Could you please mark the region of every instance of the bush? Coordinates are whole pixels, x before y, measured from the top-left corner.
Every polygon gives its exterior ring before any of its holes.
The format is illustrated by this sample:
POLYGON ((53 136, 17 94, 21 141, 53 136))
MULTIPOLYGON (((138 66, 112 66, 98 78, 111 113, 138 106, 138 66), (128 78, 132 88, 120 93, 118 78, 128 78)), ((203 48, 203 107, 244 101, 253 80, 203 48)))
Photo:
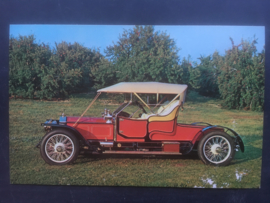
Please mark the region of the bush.
POLYGON ((259 111, 263 110, 264 106, 264 65, 265 55, 264 51, 258 54, 255 46, 256 40, 249 42, 242 40, 241 44, 235 46, 231 38, 232 48, 227 51, 225 56, 220 56, 217 51, 211 56, 200 58, 201 64, 192 66, 189 57, 180 61, 177 48, 174 40, 169 37, 166 33, 155 32, 153 26, 135 26, 133 29, 125 30, 116 44, 107 47, 105 51, 106 59, 98 50, 86 48, 76 42, 72 44, 64 42, 55 45, 55 48, 51 50, 48 45, 36 43, 33 35, 27 36, 11 37, 9 49, 9 91, 11 95, 20 96, 27 98, 42 98, 50 99, 54 97, 68 97, 71 93, 76 92, 88 91, 93 87, 97 89, 124 81, 136 82, 137 81, 154 81, 172 83, 185 84, 189 84, 189 89, 194 90, 204 96, 219 97, 223 99, 223 107, 231 109, 249 109, 259 111))
POLYGON ((35 39, 33 35, 28 36, 19 36, 19 38, 10 37, 9 54, 9 91, 11 95, 16 95, 30 98, 34 98, 36 92, 41 91, 41 81, 46 71, 49 64, 49 59, 51 56, 51 52, 48 46, 43 44, 39 44, 35 43, 35 39))
POLYGON ((165 33, 154 32, 154 26, 135 26, 134 29, 126 30, 123 33, 116 44, 108 47, 106 51, 106 55, 111 62, 110 71, 108 71, 108 68, 103 69, 104 73, 109 73, 110 76, 107 81, 106 85, 124 81, 136 82, 137 81, 154 81, 174 83, 179 83, 183 71, 179 63, 178 50, 173 39, 172 39, 165 33))
POLYGON ((232 44, 232 48, 226 52, 224 59, 221 64, 220 71, 218 78, 219 91, 223 100, 223 105, 225 108, 236 109, 244 109, 259 110, 259 111, 263 110, 264 98, 264 59, 265 55, 264 52, 257 54, 256 45, 256 40, 254 40, 250 43, 246 41, 242 40, 242 43, 235 47, 233 40, 231 39, 232 44))
POLYGON ((211 58, 211 56, 205 57, 200 57, 201 62, 196 68, 198 72, 197 74, 198 74, 196 82, 197 82, 197 86, 196 91, 197 91, 202 95, 204 96, 219 97, 219 90, 217 81, 217 77, 219 73, 219 61, 223 59, 222 58, 221 55, 220 57, 216 51, 211 58))
POLYGON ((86 48, 75 42, 74 44, 68 44, 64 42, 57 44, 55 49, 51 50, 48 45, 43 44, 37 44, 33 35, 28 36, 19 36, 18 38, 10 37, 10 46, 9 50, 10 64, 9 74, 10 78, 9 83, 9 91, 11 95, 20 96, 27 98, 32 98, 37 97, 41 99, 45 98, 50 99, 54 97, 67 97, 73 92, 88 91, 94 84, 94 77, 92 73, 99 69, 100 62, 104 57, 100 54, 98 50, 93 50, 86 48))

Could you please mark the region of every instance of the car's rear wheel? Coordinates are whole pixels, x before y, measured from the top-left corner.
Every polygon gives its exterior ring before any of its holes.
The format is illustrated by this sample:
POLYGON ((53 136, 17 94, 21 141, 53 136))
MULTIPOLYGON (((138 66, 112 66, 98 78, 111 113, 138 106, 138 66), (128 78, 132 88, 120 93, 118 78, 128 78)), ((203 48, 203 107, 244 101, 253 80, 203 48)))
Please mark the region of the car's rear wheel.
POLYGON ((233 158, 235 153, 234 143, 232 138, 227 133, 223 132, 215 131, 217 132, 212 132, 203 137, 200 141, 198 145, 198 154, 200 159, 206 164, 208 164, 218 166, 224 166, 229 164, 233 158))
POLYGON ((53 165, 60 165, 69 164, 75 161, 76 160, 79 153, 79 143, 77 139, 73 134, 68 131, 59 129, 61 130, 56 130, 52 131, 45 135, 41 143, 40 152, 42 157, 46 163, 53 165))

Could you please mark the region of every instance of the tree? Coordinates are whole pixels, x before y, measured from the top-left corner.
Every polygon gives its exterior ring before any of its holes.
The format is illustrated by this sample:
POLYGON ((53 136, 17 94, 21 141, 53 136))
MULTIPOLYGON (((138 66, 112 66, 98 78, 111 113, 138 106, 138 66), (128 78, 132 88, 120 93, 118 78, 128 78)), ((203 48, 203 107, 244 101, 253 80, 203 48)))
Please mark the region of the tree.
POLYGON ((111 85, 115 83, 116 80, 117 82, 116 76, 116 72, 113 65, 108 59, 104 58, 103 57, 100 61, 99 66, 95 66, 97 67, 91 69, 92 73, 92 77, 94 82, 94 86, 92 86, 96 89, 99 89, 103 87, 111 85))
POLYGON ((234 45, 234 41, 231 38, 232 48, 227 51, 225 56, 220 56, 216 51, 212 56, 200 57, 201 63, 198 65, 190 62, 190 56, 180 61, 178 54, 178 50, 173 39, 165 33, 154 32, 154 26, 136 26, 132 29, 128 30, 124 30, 117 43, 109 47, 105 50, 106 58, 100 53, 98 49, 89 49, 77 43, 72 44, 64 42, 57 44, 53 50, 48 45, 36 43, 34 35, 14 37, 10 37, 9 54, 9 91, 11 95, 20 96, 27 98, 34 98, 34 97, 50 99, 54 97, 65 97, 74 92, 88 91, 91 87, 100 88, 123 81, 154 81, 183 84, 188 84, 190 88, 194 89, 203 95, 210 96, 216 96, 220 95, 223 100, 223 107, 233 109, 242 109, 263 110, 264 98, 264 71, 265 52, 257 53, 255 39, 251 42, 243 40, 238 46, 234 45))
POLYGON ((193 67, 191 61, 191 56, 188 56, 188 57, 186 60, 185 56, 181 62, 181 68, 182 72, 181 77, 179 83, 182 84, 187 84, 189 85, 189 89, 193 89, 197 90, 200 86, 199 86, 200 84, 199 83, 201 75, 200 71, 196 67, 197 66, 196 62, 192 62, 195 64, 195 67, 193 67))
POLYGON ((9 82, 10 94, 21 96, 25 98, 32 98, 37 97, 41 99, 45 98, 50 99, 54 97, 65 97, 74 92, 79 92, 89 90, 94 84, 94 77, 92 73, 96 71, 104 57, 100 54, 99 50, 88 49, 77 43, 71 44, 64 42, 58 44, 56 43, 55 49, 51 50, 48 45, 43 43, 39 44, 35 42, 35 37, 32 35, 28 36, 20 36, 17 38, 11 37, 10 40, 9 54, 10 60, 10 71, 9 69, 10 78, 9 82))
POLYGON ((258 42, 254 39, 251 43, 243 40, 239 45, 235 46, 233 39, 230 39, 232 43, 232 48, 226 52, 226 54, 220 68, 220 74, 218 78, 219 91, 223 100, 223 106, 229 108, 240 109, 244 108, 254 110, 263 110, 264 94, 264 52, 257 54, 256 46, 254 45, 258 42))
POLYGON ((103 56, 100 54, 99 50, 94 50, 84 47, 76 42, 73 44, 69 44, 65 42, 61 42, 63 43, 55 44, 56 49, 54 50, 54 54, 53 63, 57 70, 55 74, 56 74, 58 83, 59 91, 60 94, 68 95, 73 92, 79 92, 88 90, 94 85, 93 78, 92 70, 97 69, 103 56))
POLYGON ((51 56, 51 52, 48 45, 42 44, 37 44, 33 35, 28 36, 20 36, 17 38, 11 37, 9 43, 9 90, 10 94, 15 95, 31 98, 35 96, 36 91, 39 91, 41 88, 40 84, 42 76, 44 70, 48 65, 48 61, 51 56))
POLYGON ((222 59, 221 55, 220 57, 218 53, 218 52, 214 52, 213 56, 210 55, 206 57, 202 57, 202 56, 199 58, 201 62, 200 63, 196 68, 199 73, 196 74, 199 75, 199 79, 198 76, 196 82, 197 86, 197 90, 201 95, 215 97, 219 97, 219 90, 217 82, 217 78, 219 73, 219 64, 222 59))
POLYGON ((154 26, 136 26, 132 29, 128 30, 124 30, 117 43, 107 48, 105 54, 112 63, 112 69, 113 73, 111 73, 112 77, 107 80, 107 85, 123 81, 154 81, 174 83, 179 83, 183 71, 179 63, 178 50, 173 39, 170 38, 166 33, 154 32, 154 26))

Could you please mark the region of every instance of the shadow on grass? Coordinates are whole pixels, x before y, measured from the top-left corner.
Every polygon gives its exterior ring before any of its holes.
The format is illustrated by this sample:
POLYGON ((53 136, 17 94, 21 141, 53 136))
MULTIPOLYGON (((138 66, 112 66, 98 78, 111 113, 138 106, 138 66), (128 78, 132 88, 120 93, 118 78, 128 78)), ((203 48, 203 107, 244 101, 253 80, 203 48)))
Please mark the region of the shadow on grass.
POLYGON ((260 149, 256 147, 251 146, 247 146, 244 153, 238 152, 238 154, 236 154, 235 159, 235 163, 233 164, 236 164, 248 162, 252 160, 258 159, 258 158, 262 157, 262 149, 260 149))
POLYGON ((244 140, 245 150, 243 154, 240 149, 238 152, 237 151, 234 158, 235 162, 231 164, 236 164, 248 162, 252 160, 255 160, 262 157, 262 138, 263 137, 254 135, 252 136, 247 136, 243 135, 242 137, 246 138, 244 140))
MULTIPOLYGON (((79 162, 81 163, 85 163, 95 161, 110 159, 143 159, 141 160, 148 159, 165 159, 192 160, 199 160, 198 156, 197 151, 193 151, 189 154, 185 155, 150 155, 124 154, 89 154, 87 153, 83 155, 78 157, 79 162)), ((232 162, 231 164, 233 165, 248 162, 259 158, 262 157, 262 147, 261 149, 262 143, 262 137, 258 136, 242 136, 245 137, 244 143, 246 143, 245 146, 245 151, 243 154, 240 149, 235 155, 233 164, 232 162)))
POLYGON ((197 154, 197 152, 191 152, 190 154, 184 155, 149 155, 123 154, 85 154, 81 156, 78 157, 78 161, 81 163, 86 163, 88 162, 97 161, 109 159, 143 159, 141 160, 150 159, 161 159, 159 160, 165 159, 184 160, 199 160, 199 158, 197 154))

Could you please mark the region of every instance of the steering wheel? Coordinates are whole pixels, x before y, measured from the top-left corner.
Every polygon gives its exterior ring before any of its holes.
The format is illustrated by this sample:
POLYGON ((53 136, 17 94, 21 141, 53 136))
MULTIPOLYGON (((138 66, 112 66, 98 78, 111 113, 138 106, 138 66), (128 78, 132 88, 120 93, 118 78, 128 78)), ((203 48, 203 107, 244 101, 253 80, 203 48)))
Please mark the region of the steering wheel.
POLYGON ((141 104, 137 101, 135 101, 135 103, 143 112, 143 113, 147 114, 146 110, 145 110, 141 104))
POLYGON ((122 111, 117 115, 119 116, 128 117, 129 119, 130 115, 130 114, 124 111, 122 111))

